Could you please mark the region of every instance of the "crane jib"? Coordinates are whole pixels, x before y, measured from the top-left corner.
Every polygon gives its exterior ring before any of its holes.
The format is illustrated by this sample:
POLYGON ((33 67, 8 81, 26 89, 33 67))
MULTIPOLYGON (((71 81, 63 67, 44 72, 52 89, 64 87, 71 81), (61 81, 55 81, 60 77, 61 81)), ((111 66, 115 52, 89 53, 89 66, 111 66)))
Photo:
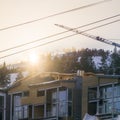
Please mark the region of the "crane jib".
POLYGON ((66 29, 70 31, 77 32, 75 33, 83 35, 92 39, 99 40, 97 41, 103 42, 107 44, 112 45, 116 47, 120 47, 120 44, 113 42, 109 40, 105 39, 101 37, 88 34, 83 31, 76 30, 78 29, 76 28, 71 28, 63 25, 55 24, 56 26, 66 29))

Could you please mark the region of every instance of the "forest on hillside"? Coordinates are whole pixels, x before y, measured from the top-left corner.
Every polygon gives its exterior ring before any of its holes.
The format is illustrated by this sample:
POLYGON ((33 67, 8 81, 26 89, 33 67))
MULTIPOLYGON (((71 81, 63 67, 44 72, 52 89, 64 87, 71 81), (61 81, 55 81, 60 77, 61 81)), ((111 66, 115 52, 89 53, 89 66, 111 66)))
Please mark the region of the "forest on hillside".
POLYGON ((45 71, 54 72, 52 71, 56 72, 71 73, 77 72, 77 70, 84 70, 86 72, 102 73, 107 74, 120 74, 120 52, 118 51, 117 53, 113 53, 110 51, 106 51, 102 49, 96 50, 98 49, 90 49, 86 48, 86 49, 70 51, 63 54, 57 54, 55 55, 49 54, 43 58, 44 60, 44 65, 45 71))

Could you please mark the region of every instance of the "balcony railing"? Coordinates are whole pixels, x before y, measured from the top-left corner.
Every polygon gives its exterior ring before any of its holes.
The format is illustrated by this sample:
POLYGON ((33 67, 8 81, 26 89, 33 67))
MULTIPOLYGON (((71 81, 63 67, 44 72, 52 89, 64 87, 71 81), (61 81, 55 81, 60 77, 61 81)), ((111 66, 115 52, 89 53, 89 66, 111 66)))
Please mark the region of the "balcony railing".
POLYGON ((43 97, 37 97, 33 98, 29 97, 22 97, 21 99, 21 103, 22 105, 31 104, 44 104, 45 102, 45 96, 41 96, 43 97))

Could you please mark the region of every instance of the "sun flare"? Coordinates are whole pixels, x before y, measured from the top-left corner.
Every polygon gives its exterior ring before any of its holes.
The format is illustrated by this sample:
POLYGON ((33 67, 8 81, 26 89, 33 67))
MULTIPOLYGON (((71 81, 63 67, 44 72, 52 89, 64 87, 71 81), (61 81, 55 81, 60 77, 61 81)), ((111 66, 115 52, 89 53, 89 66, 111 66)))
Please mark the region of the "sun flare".
POLYGON ((39 60, 38 55, 35 53, 30 53, 29 58, 29 62, 33 64, 37 64, 39 60))

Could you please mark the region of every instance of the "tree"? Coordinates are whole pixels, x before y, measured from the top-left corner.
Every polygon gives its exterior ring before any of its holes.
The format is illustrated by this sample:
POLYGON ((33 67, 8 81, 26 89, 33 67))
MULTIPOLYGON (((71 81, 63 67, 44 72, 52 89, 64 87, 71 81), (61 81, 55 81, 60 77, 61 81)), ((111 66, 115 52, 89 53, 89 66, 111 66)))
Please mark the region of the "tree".
POLYGON ((5 62, 4 63, 0 69, 0 86, 3 87, 7 86, 10 82, 9 70, 7 68, 5 62))
POLYGON ((16 80, 18 80, 24 78, 24 77, 22 73, 23 72, 19 72, 17 77, 16 80))
POLYGON ((92 58, 92 54, 91 50, 87 48, 88 49, 84 49, 82 52, 80 63, 80 69, 85 71, 86 72, 94 72, 95 68, 94 62, 93 62, 92 58))
POLYGON ((113 53, 111 56, 112 59, 111 66, 109 66, 113 69, 113 73, 116 74, 120 74, 120 53, 119 52, 117 53, 113 53))
POLYGON ((108 54, 104 52, 101 54, 102 60, 101 58, 101 63, 100 72, 107 73, 109 68, 108 64, 107 63, 108 59, 107 61, 108 55, 108 54))
POLYGON ((53 61, 51 53, 49 53, 45 56, 44 60, 45 58, 44 63, 44 65, 45 69, 43 69, 47 72, 52 72, 53 70, 53 61))

